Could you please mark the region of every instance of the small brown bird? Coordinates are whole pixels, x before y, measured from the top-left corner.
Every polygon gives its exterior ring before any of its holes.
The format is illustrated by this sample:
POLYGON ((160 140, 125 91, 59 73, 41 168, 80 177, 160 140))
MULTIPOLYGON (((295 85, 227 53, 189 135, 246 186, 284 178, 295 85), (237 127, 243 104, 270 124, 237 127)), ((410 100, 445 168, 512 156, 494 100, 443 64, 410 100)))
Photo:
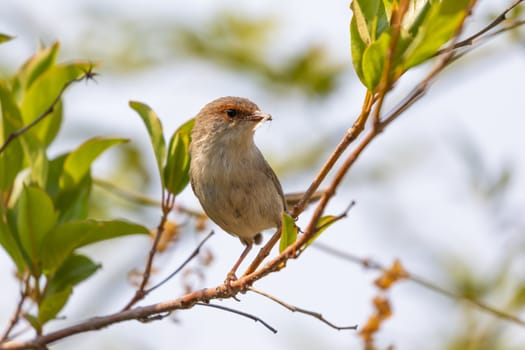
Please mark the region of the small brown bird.
POLYGON ((195 120, 190 148, 191 157, 190 178, 192 188, 207 215, 226 232, 239 238, 246 247, 228 275, 227 282, 235 279, 235 272, 252 247, 253 243, 260 243, 262 239, 261 230, 279 227, 281 220, 281 213, 285 210, 286 206, 281 185, 277 177, 254 143, 253 134, 258 125, 271 119, 271 115, 261 112, 256 104, 245 98, 237 97, 222 97, 209 103, 201 109, 195 120))

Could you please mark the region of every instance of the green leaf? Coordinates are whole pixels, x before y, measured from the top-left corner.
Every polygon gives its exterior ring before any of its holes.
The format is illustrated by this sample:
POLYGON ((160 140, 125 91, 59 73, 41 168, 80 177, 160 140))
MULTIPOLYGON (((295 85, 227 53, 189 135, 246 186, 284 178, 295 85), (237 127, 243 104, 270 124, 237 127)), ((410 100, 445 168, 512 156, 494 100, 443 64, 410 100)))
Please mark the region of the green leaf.
POLYGON ((0 44, 8 41, 12 40, 14 37, 1 33, 0 34, 0 44))
POLYGON ((362 63, 363 55, 365 50, 367 46, 358 33, 356 21, 354 16, 351 21, 350 27, 351 43, 351 49, 352 61, 356 74, 364 85, 364 77, 362 63))
POLYGON ((7 223, 4 221, 2 213, 0 213, 0 244, 9 255, 16 266, 19 273, 22 275, 26 268, 26 264, 21 250, 20 245, 17 241, 17 237, 15 237, 15 234, 7 223))
POLYGON ((126 139, 118 138, 108 138, 96 137, 85 142, 67 156, 64 162, 63 171, 59 180, 59 185, 61 189, 75 187, 89 171, 92 163, 97 157, 110 147, 127 141, 126 139))
MULTIPOLYGON (((0 132, 0 147, 4 144, 12 133, 21 128, 23 125, 21 114, 16 104, 10 91, 3 81, 0 81, 0 132)), ((22 169, 24 161, 23 153, 20 141, 17 137, 0 154, 0 194, 12 188, 15 178, 22 169)))
POLYGON ((86 245, 122 236, 134 234, 149 234, 149 230, 143 226, 125 221, 118 220, 108 221, 80 220, 78 221, 71 221, 60 225, 46 237, 45 243, 42 246, 42 251, 44 272, 48 275, 53 274, 56 270, 76 249, 86 245))
POLYGON ((67 187, 59 191, 54 199, 55 206, 58 213, 58 223, 62 223, 73 220, 85 219, 88 215, 89 207, 89 202, 92 186, 92 176, 88 173, 81 179, 79 183, 72 187, 67 187))
POLYGON ((32 272, 34 276, 39 276, 40 272, 40 268, 41 254, 40 250, 44 240, 51 231, 56 226, 56 215, 51 198, 42 189, 28 186, 24 186, 17 203, 17 227, 20 238, 21 245, 30 258, 32 266, 32 272))
POLYGON ((17 101, 21 102, 24 95, 29 88, 37 78, 55 64, 59 48, 59 43, 55 42, 52 46, 42 49, 33 56, 27 61, 24 64, 18 71, 13 81, 13 92, 17 97, 17 101))
POLYGON ((191 119, 181 126, 173 135, 170 141, 166 165, 164 169, 164 182, 166 189, 176 196, 179 193, 185 188, 189 181, 189 170, 190 160, 189 147, 191 139, 191 133, 194 123, 194 119, 191 119))
POLYGON ((59 180, 61 175, 63 171, 63 166, 66 159, 69 153, 65 153, 60 155, 49 161, 48 170, 48 174, 46 183, 45 188, 47 193, 52 197, 56 196, 60 189, 59 184, 59 180))
POLYGON ((26 184, 36 185, 39 187, 44 187, 47 180, 48 167, 48 163, 45 146, 30 133, 24 133, 18 137, 26 160, 31 171, 26 180, 26 184))
POLYGON ((297 237, 297 228, 295 225, 294 220, 291 216, 284 212, 281 214, 282 218, 282 231, 279 250, 281 254, 285 249, 296 241, 297 237))
POLYGON ((63 171, 64 163, 69 154, 63 154, 50 161, 49 168, 48 180, 45 187, 47 192, 53 197, 55 207, 58 213, 58 223, 63 223, 72 220, 86 219, 88 215, 89 202, 92 186, 92 179, 89 172, 76 184, 70 187, 59 188, 59 180, 63 171))
POLYGON ((355 20, 356 29, 362 41, 368 45, 375 41, 383 32, 389 28, 389 23, 385 7, 384 1, 380 0, 353 0, 351 4, 351 8, 353 12, 353 20, 355 20))
POLYGON ((72 286, 68 286, 68 287, 59 292, 45 296, 41 302, 39 306, 38 315, 38 322, 42 325, 48 321, 55 318, 58 313, 65 305, 67 301, 72 293, 72 286))
POLYGON ((317 231, 305 244, 306 247, 313 243, 325 230, 335 222, 337 221, 337 217, 332 215, 328 215, 330 216, 325 216, 320 218, 316 225, 317 231))
POLYGON ((162 170, 165 158, 166 150, 165 140, 163 134, 163 130, 161 122, 154 111, 147 105, 136 101, 130 101, 129 103, 130 107, 138 113, 146 126, 150 139, 156 159, 160 178, 162 183, 164 179, 162 175, 162 170))
POLYGON ((24 313, 23 316, 23 318, 27 320, 32 327, 34 328, 37 334, 41 334, 42 332, 42 325, 39 321, 36 316, 33 315, 28 313, 24 313))
POLYGON ((72 293, 72 288, 76 285, 88 278, 100 268, 100 264, 95 264, 92 260, 87 257, 82 255, 73 254, 68 256, 55 273, 49 277, 45 295, 39 307, 39 311, 38 318, 40 323, 43 324, 49 320, 53 319, 64 306, 72 293))
POLYGON ((67 85, 83 76, 87 70, 91 68, 90 64, 86 62, 79 62, 54 66, 50 68, 37 77, 28 89, 21 102, 21 106, 22 116, 25 124, 29 124, 39 117, 46 113, 50 112, 45 118, 30 130, 44 145, 49 145, 55 137, 60 127, 62 116, 61 106, 55 104, 55 108, 50 109, 57 100, 67 85))
POLYGON ((423 19, 419 18, 415 21, 413 26, 410 30, 417 33, 404 55, 403 62, 404 71, 423 62, 434 55, 442 46, 452 38, 458 27, 461 23, 470 5, 470 0, 444 0, 440 2, 433 2, 430 9, 423 8, 421 11, 427 12, 423 19))
POLYGON ((378 40, 373 42, 365 49, 362 60, 364 81, 365 86, 372 92, 374 93, 381 79, 387 50, 388 50, 390 42, 390 36, 388 32, 384 32, 378 40))
POLYGON ((64 290, 70 286, 74 286, 85 280, 95 273, 101 266, 100 264, 96 264, 89 258, 83 255, 75 254, 71 254, 64 262, 53 275, 49 280, 46 290, 46 294, 50 295, 64 290))

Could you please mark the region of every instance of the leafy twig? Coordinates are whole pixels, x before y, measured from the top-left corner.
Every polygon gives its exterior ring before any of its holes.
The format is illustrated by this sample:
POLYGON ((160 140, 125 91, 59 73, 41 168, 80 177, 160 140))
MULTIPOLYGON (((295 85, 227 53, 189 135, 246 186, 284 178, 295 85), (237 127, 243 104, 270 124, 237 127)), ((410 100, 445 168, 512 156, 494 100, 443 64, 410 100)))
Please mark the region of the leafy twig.
POLYGON ((353 330, 357 329, 357 325, 349 326, 338 326, 332 323, 324 318, 321 313, 316 312, 304 309, 287 303, 281 300, 276 297, 261 290, 249 286, 248 290, 263 296, 277 303, 291 311, 300 313, 308 315, 313 317, 317 319, 331 327, 337 330, 353 330))
POLYGON ((92 72, 92 66, 89 70, 85 71, 83 75, 79 78, 68 81, 61 89, 58 94, 52 102, 50 106, 44 111, 35 119, 30 123, 15 131, 10 134, 0 148, 0 153, 2 153, 11 142, 17 137, 28 131, 43 120, 53 112, 56 106, 59 102, 64 92, 71 84, 85 80, 93 79, 98 73, 92 72))

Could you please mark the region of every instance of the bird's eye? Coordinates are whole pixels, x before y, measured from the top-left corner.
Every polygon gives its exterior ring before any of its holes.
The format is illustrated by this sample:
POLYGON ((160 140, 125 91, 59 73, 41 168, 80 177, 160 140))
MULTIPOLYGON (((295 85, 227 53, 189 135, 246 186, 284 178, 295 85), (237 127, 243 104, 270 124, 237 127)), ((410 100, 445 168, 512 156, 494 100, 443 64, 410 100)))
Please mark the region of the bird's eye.
POLYGON ((226 112, 227 115, 232 118, 236 116, 237 114, 237 110, 233 109, 227 109, 226 112))

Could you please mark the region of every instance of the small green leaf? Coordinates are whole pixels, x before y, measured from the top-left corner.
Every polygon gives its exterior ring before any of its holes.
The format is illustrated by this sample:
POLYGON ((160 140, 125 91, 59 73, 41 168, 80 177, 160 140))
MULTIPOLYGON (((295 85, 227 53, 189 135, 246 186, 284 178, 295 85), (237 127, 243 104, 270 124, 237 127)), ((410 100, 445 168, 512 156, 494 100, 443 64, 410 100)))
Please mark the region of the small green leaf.
POLYGON ((35 185, 39 187, 44 187, 47 181, 48 163, 45 146, 31 133, 25 133, 19 136, 21 146, 26 160, 31 170, 26 180, 26 184, 35 185))
POLYGON ((470 5, 470 0, 444 0, 440 2, 433 2, 430 9, 424 7, 421 11, 425 18, 417 18, 410 30, 417 34, 410 45, 405 52, 402 63, 405 71, 406 70, 423 62, 434 55, 438 51, 440 47, 451 39, 462 21, 470 5))
POLYGON ((70 286, 74 286, 88 278, 96 272, 101 266, 100 264, 96 264, 89 258, 83 255, 75 254, 71 254, 64 262, 53 275, 49 280, 46 290, 46 294, 53 294, 62 291, 70 286))
POLYGON ((3 220, 4 215, 1 215, 3 213, 0 213, 1 217, 0 218, 0 244, 9 255, 16 266, 18 271, 22 274, 25 270, 27 265, 26 264, 19 243, 17 243, 17 238, 14 233, 11 229, 9 225, 3 220))
POLYGON ((163 134, 163 130, 161 122, 154 111, 147 105, 140 102, 130 101, 129 103, 130 107, 136 111, 142 119, 147 129, 153 149, 156 158, 158 170, 162 183, 164 179, 162 175, 162 169, 164 162, 165 158, 166 150, 165 140, 163 134))
POLYGON ((59 267, 76 249, 86 245, 122 236, 134 234, 149 234, 149 230, 143 226, 125 221, 118 220, 108 221, 80 220, 78 221, 71 221, 60 225, 47 236, 42 248, 41 255, 42 255, 44 272, 48 275, 53 274, 59 267))
POLYGON ((41 334, 42 332, 42 324, 39 322, 37 317, 33 315, 28 313, 24 313, 23 316, 23 318, 27 320, 32 327, 34 328, 37 334, 41 334))
POLYGON ((282 215, 282 231, 279 250, 281 254, 285 249, 296 241, 297 237, 297 228, 295 225, 294 220, 291 216, 284 212, 283 211, 282 215))
MULTIPOLYGON (((54 66, 50 68, 37 77, 28 89, 22 100, 21 105, 22 116, 25 124, 29 124, 42 115, 49 112, 51 107, 55 102, 66 86, 73 81, 82 77, 92 64, 85 62, 79 62, 54 66)), ((58 132, 61 122, 62 116, 60 102, 51 111, 46 117, 30 130, 43 144, 49 145, 55 137, 58 132)))
POLYGON ((325 216, 319 219, 319 220, 316 227, 317 228, 317 232, 305 243, 305 246, 309 246, 312 243, 331 225, 335 222, 337 221, 337 217, 332 215, 328 215, 330 216, 325 216))
POLYGON ((13 91, 19 102, 21 102, 24 95, 31 86, 35 80, 37 78, 55 64, 59 48, 59 43, 57 42, 51 46, 42 49, 24 63, 22 67, 18 71, 13 81, 13 91))
POLYGON ((164 169, 164 182, 166 189, 175 195, 179 193, 185 188, 189 181, 189 170, 190 160, 189 147, 191 139, 191 131, 195 121, 191 119, 180 127, 173 135, 170 141, 166 165, 164 169))
MULTIPOLYGON (((3 81, 0 81, 0 132, 0 147, 4 144, 12 133, 19 129, 23 126, 22 118, 19 109, 14 100, 10 90, 3 81)), ((24 160, 22 148, 20 143, 20 139, 14 139, 0 154, 0 193, 5 191, 11 189, 15 179, 18 174, 23 168, 24 160)))
POLYGON ((46 295, 39 305, 38 316, 38 322, 42 325, 51 320, 55 318, 58 313, 66 305, 67 301, 72 293, 72 286, 68 286, 68 287, 59 292, 52 294, 46 295))
POLYGON ((1 33, 0 34, 0 44, 8 41, 12 40, 14 37, 1 33))
POLYGON ((357 27, 357 23, 354 16, 351 21, 350 27, 351 43, 351 49, 352 61, 356 74, 364 85, 364 77, 362 63, 363 55, 365 50, 367 46, 366 44, 360 36, 357 27))
POLYGON ((390 36, 388 32, 384 32, 377 41, 372 42, 364 51, 362 62, 363 67, 364 85, 372 92, 374 93, 382 77, 386 54, 390 43, 390 36))
POLYGON ((92 179, 89 172, 76 184, 70 187, 62 188, 59 187, 59 180, 63 171, 64 163, 69 154, 63 154, 54 159, 49 162, 49 170, 47 182, 45 187, 47 192, 51 195, 54 201, 55 207, 58 213, 58 223, 63 223, 72 220, 86 219, 88 215, 89 202, 92 186, 92 179))
POLYGON ((73 220, 85 219, 88 217, 89 205, 89 200, 92 188, 92 176, 88 173, 74 186, 61 189, 54 198, 55 207, 58 212, 58 223, 62 223, 73 220))
POLYGON ((32 265, 32 272, 34 276, 39 276, 40 263, 41 259, 40 252, 41 247, 47 236, 56 225, 56 215, 51 198, 40 188, 25 186, 22 190, 17 205, 17 227, 23 249, 30 257, 32 265))
POLYGON ((96 137, 85 142, 67 156, 64 162, 63 171, 59 180, 60 189, 75 187, 89 171, 92 163, 97 157, 110 147, 127 141, 126 139, 118 138, 106 138, 96 137))

